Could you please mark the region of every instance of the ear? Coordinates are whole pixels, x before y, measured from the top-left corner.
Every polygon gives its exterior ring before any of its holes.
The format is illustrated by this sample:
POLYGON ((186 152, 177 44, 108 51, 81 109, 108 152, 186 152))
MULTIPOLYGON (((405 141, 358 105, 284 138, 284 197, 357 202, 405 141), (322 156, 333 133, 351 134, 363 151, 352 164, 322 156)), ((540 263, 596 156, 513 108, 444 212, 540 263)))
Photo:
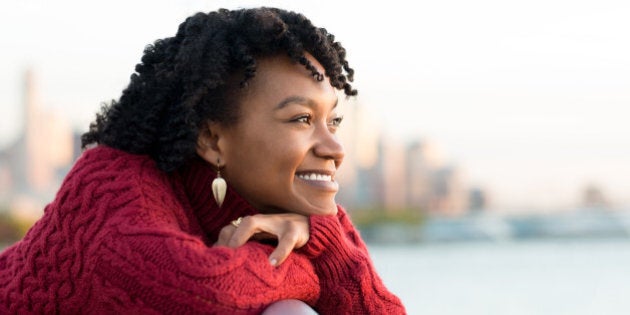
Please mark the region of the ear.
POLYGON ((222 149, 223 136, 222 132, 223 130, 218 123, 209 122, 199 133, 197 140, 196 151, 199 156, 209 163, 216 166, 219 160, 225 166, 224 153, 222 149))

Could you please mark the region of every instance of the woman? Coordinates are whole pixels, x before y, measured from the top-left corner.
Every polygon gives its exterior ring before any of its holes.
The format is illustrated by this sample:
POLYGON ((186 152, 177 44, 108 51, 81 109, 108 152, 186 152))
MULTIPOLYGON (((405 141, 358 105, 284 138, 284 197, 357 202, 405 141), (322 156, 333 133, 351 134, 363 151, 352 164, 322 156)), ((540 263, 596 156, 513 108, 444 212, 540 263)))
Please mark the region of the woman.
POLYGON ((180 313, 253 314, 261 312, 277 301, 302 301, 323 314, 405 313, 400 300, 386 289, 372 266, 366 248, 343 209, 333 201, 338 188, 334 174, 344 158, 343 149, 335 134, 342 118, 336 113, 337 88, 349 96, 357 93, 351 86, 353 71, 348 65, 343 47, 323 29, 314 27, 303 15, 270 8, 198 13, 181 24, 175 37, 159 40, 147 48, 120 100, 103 109, 82 139, 86 150, 66 178, 54 201, 46 207, 44 215, 22 240, 0 255, 0 313, 180 313))

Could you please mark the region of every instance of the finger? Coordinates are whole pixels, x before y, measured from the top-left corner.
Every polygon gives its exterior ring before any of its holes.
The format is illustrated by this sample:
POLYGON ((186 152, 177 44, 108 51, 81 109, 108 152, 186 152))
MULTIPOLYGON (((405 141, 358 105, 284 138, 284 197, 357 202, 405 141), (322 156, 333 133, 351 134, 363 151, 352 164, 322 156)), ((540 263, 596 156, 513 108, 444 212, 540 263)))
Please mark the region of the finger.
MULTIPOLYGON (((275 235, 274 234, 262 231, 260 232, 255 234, 249 239, 259 241, 272 240, 276 240, 278 237, 275 235)), ((263 228, 259 228, 260 231, 263 228)))
POLYGON ((298 239, 297 235, 294 231, 290 231, 280 237, 277 246, 273 252, 269 255, 269 261, 272 266, 278 266, 284 262, 291 252, 295 247, 298 239))
POLYGON ((227 243, 227 247, 235 248, 239 247, 243 245, 254 235, 260 231, 258 228, 258 222, 263 218, 257 215, 252 216, 247 216, 242 218, 241 222, 231 235, 227 243))
POLYGON ((217 242, 213 245, 216 246, 228 246, 229 241, 231 238, 236 229, 237 228, 231 225, 228 225, 224 227, 220 231, 217 242))

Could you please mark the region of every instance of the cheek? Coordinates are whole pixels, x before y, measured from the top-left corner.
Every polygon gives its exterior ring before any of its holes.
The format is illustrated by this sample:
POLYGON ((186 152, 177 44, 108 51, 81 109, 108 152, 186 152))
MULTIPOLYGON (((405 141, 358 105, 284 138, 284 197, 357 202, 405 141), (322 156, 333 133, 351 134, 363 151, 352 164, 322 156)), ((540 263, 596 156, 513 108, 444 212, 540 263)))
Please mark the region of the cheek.
POLYGON ((305 157, 308 153, 308 146, 298 133, 282 129, 275 132, 271 130, 247 135, 248 141, 246 141, 244 154, 251 156, 246 158, 256 157, 256 161, 252 162, 258 165, 261 169, 265 169, 271 172, 282 172, 280 173, 275 173, 276 176, 288 172, 294 173, 295 169, 303 162, 305 157))
POLYGON ((227 179, 244 194, 254 194, 255 192, 286 191, 288 186, 292 183, 295 172, 301 165, 308 151, 298 145, 299 141, 286 137, 280 137, 273 135, 260 133, 256 135, 249 135, 230 148, 228 159, 229 166, 226 172, 227 179))
POLYGON ((288 179, 292 181, 294 175, 297 170, 304 161, 305 154, 300 148, 294 145, 288 145, 293 143, 289 140, 287 140, 286 144, 280 145, 269 145, 262 149, 264 158, 262 168, 265 169, 269 176, 273 178, 269 181, 279 181, 279 184, 286 183, 288 179))

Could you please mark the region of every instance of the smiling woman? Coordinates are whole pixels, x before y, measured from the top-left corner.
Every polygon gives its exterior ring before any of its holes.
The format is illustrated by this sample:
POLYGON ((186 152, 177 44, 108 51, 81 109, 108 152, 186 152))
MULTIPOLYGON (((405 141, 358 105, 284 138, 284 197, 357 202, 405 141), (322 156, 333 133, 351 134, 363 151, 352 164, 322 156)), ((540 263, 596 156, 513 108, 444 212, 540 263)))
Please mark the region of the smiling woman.
POLYGON ((0 313, 155 313, 268 314, 290 312, 334 314, 405 313, 400 300, 386 289, 373 267, 367 249, 342 207, 334 203, 338 187, 334 176, 345 155, 335 133, 342 119, 336 112, 338 89, 349 95, 357 94, 350 84, 353 72, 345 58, 345 49, 324 29, 315 27, 302 15, 277 9, 260 8, 195 14, 182 23, 175 37, 159 40, 147 48, 122 96, 101 112, 82 139, 85 151, 68 175, 53 202, 47 206, 44 215, 22 240, 0 253, 0 313))
MULTIPOLYGON (((236 97, 235 104, 240 109, 238 123, 231 125, 213 123, 202 133, 197 151, 199 155, 209 162, 224 161, 223 173, 230 184, 260 211, 271 213, 289 211, 304 214, 336 214, 337 210, 334 198, 338 190, 334 175, 344 156, 343 148, 337 139, 335 133, 341 118, 336 114, 337 94, 327 78, 317 81, 312 78, 308 70, 283 55, 258 59, 256 75, 243 90, 242 95, 236 97)), ((307 53, 306 58, 319 73, 325 72, 321 64, 307 53)))

